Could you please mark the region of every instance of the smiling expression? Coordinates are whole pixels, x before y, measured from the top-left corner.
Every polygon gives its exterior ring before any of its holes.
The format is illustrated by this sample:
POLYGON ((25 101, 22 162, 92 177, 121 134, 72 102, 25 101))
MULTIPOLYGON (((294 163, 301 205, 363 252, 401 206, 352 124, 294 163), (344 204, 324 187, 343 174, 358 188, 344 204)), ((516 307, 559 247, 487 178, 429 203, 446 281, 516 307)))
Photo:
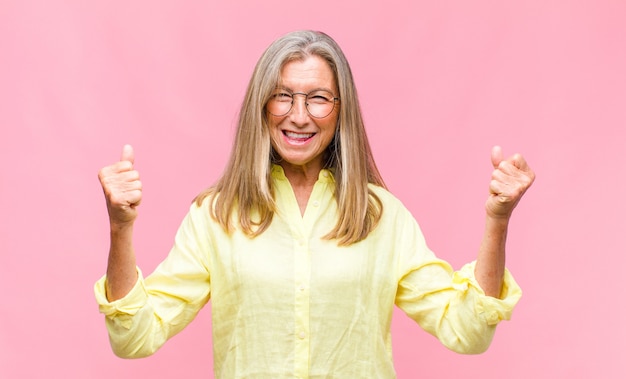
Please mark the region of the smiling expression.
MULTIPOLYGON (((312 118, 307 111, 303 96, 295 96, 292 108, 286 115, 278 117, 267 112, 272 146, 282 159, 280 164, 284 167, 289 164, 293 169, 322 170, 324 162, 324 153, 334 137, 339 111, 339 104, 336 104, 332 112, 325 118, 312 118)), ((281 87, 293 93, 308 93, 314 90, 322 89, 329 91, 337 96, 336 83, 334 75, 328 63, 318 56, 310 56, 302 60, 297 60, 286 63, 281 72, 281 87)))

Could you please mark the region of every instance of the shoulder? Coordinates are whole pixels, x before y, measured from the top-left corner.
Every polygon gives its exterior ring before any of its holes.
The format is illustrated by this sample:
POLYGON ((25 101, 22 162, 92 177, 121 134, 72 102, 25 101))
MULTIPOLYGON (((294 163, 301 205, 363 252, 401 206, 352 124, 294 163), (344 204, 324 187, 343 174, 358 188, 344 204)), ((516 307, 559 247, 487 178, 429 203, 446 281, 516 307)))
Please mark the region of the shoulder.
POLYGON ((378 185, 370 184, 368 186, 370 193, 376 196, 382 205, 383 211, 383 218, 386 219, 391 218, 396 219, 401 218, 399 219, 413 218, 412 214, 398 198, 388 190, 378 185))
POLYGON ((185 220, 186 223, 191 223, 194 227, 198 227, 202 228, 211 227, 215 222, 215 221, 211 214, 215 205, 216 194, 212 194, 201 198, 197 198, 190 204, 185 220))
POLYGON ((384 188, 374 184, 369 183, 368 187, 371 193, 375 195, 380 201, 385 208, 389 207, 394 209, 399 208, 405 208, 401 201, 394 195, 388 190, 384 188))

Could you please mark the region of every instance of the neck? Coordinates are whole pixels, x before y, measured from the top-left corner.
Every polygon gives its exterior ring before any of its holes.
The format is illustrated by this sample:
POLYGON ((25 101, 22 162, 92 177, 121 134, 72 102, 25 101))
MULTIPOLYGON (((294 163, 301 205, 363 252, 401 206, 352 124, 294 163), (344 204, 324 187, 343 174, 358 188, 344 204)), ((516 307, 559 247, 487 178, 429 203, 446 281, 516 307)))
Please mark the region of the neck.
POLYGON ((282 161, 281 165, 288 180, 293 188, 312 188, 316 182, 322 169, 321 164, 293 165, 283 162, 282 161))
POLYGON ((298 166, 282 163, 283 170, 293 190, 302 216, 304 215, 310 196, 319 176, 319 174, 322 168, 321 165, 308 165, 298 166))

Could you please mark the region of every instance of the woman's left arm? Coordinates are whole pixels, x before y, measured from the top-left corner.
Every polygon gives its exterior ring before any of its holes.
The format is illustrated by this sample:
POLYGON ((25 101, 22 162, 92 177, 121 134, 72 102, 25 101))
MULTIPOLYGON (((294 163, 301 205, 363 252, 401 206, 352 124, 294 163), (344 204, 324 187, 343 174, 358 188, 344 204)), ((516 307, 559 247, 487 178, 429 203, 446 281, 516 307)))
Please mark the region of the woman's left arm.
POLYGON ((486 295, 494 297, 500 296, 505 266, 505 249, 507 232, 510 218, 515 207, 525 192, 532 184, 535 178, 535 174, 520 154, 515 154, 509 158, 503 159, 502 149, 496 145, 491 151, 491 158, 494 169, 489 187, 490 193, 486 205, 486 221, 485 230, 478 254, 475 270, 476 279, 486 295))

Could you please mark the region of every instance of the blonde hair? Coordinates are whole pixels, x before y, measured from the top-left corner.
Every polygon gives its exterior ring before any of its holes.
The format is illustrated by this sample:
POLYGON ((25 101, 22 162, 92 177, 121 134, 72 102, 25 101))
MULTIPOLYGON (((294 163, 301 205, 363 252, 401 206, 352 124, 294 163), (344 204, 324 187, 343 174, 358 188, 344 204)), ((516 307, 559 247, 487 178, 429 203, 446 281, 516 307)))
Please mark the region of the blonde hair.
POLYGON ((265 107, 272 93, 280 82, 282 69, 287 62, 302 60, 309 56, 318 56, 327 62, 334 74, 341 103, 335 136, 328 148, 326 156, 326 167, 334 171, 336 184, 335 191, 339 215, 336 225, 324 238, 337 239, 339 245, 348 245, 363 240, 376 226, 382 215, 382 202, 368 187, 369 183, 386 187, 375 164, 366 134, 356 90, 350 67, 338 44, 325 33, 313 31, 296 31, 279 38, 268 47, 259 60, 254 70, 240 111, 237 130, 232 151, 224 173, 217 183, 197 196, 195 200, 199 206, 207 196, 212 198, 211 215, 228 233, 234 229, 232 221, 233 212, 238 208, 238 222, 243 232, 251 237, 259 235, 269 226, 276 211, 271 178, 271 167, 277 157, 271 145, 267 115, 265 107))

